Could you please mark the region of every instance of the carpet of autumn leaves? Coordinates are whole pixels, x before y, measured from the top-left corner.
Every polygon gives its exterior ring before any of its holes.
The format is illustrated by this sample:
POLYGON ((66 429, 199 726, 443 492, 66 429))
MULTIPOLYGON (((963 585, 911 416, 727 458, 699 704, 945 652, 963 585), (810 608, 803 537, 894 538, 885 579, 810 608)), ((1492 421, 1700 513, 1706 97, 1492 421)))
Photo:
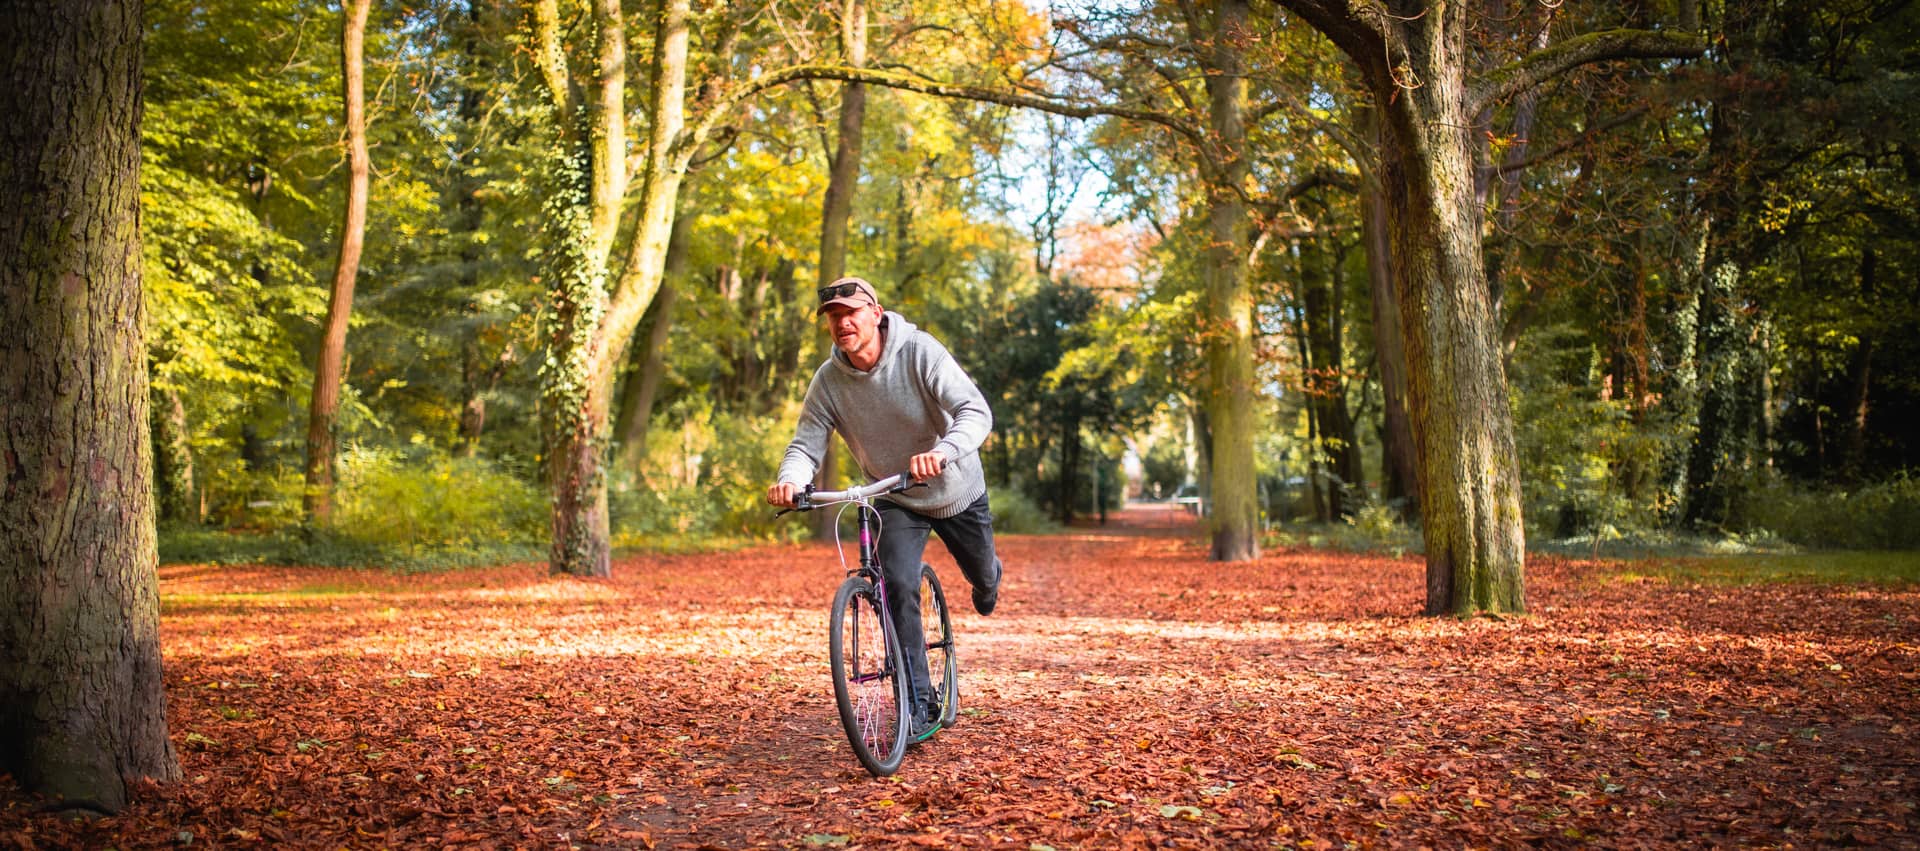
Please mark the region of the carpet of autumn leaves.
MULTIPOLYGON (((1536 557, 1529 562, 1529 616, 1465 619, 1415 617, 1424 588, 1419 560, 1299 550, 1233 566, 1208 563, 1199 529, 1174 512, 1135 508, 1105 527, 1001 540, 1009 575, 994 617, 958 612, 963 715, 957 725, 910 752, 899 776, 873 780, 852 759, 836 720, 826 666, 825 606, 842 572, 827 545, 623 559, 608 582, 550 578, 538 564, 409 577, 372 571, 176 566, 161 570, 168 710, 186 778, 113 818, 76 824, 41 815, 0 777, 0 847, 943 847, 966 848, 1829 845, 1920 846, 1920 587, 1783 585, 1680 586, 1614 565, 1536 557)), ((966 585, 938 545, 928 551, 960 602, 966 585)))

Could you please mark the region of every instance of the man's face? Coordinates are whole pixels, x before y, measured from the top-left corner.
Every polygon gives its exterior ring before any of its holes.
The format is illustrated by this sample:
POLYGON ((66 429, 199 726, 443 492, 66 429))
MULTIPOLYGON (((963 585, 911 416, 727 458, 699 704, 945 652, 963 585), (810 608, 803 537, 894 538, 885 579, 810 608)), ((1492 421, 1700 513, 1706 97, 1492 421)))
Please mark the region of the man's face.
POLYGON ((837 348, 848 355, 852 355, 877 342, 877 330, 882 313, 880 306, 869 303, 857 308, 852 308, 841 305, 830 305, 825 312, 827 326, 837 348))

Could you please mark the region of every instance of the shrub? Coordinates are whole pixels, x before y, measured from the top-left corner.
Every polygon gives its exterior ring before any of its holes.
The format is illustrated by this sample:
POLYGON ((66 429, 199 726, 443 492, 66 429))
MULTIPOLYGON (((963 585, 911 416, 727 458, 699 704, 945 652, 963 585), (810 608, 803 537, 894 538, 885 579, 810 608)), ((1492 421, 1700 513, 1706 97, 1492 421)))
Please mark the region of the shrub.
POLYGON ((1398 557, 1423 551, 1423 538, 1418 528, 1400 523, 1396 511, 1388 506, 1367 503, 1343 523, 1287 523, 1274 525, 1263 536, 1262 547, 1286 548, 1298 546, 1352 552, 1379 552, 1398 557))
POLYGON ((1736 507, 1739 528, 1751 534, 1770 533, 1800 546, 1839 549, 1920 549, 1920 479, 1904 471, 1889 480, 1851 490, 1822 490, 1797 487, 1776 481, 1760 484, 1746 490, 1736 507))
POLYGON ((1058 525, 1031 499, 1017 489, 993 487, 989 486, 989 502, 994 518, 995 533, 1030 534, 1058 531, 1058 525))
POLYGON ((341 455, 334 514, 324 526, 300 524, 301 478, 292 472, 259 477, 250 513, 251 528, 221 531, 194 526, 161 527, 158 544, 163 562, 224 564, 253 563, 339 566, 378 565, 410 569, 426 569, 537 558, 545 551, 547 531, 547 504, 543 491, 482 459, 452 458, 430 452, 417 454, 353 447, 341 455))
POLYGON ((760 416, 737 415, 714 411, 709 400, 689 400, 661 417, 661 422, 649 431, 644 472, 615 471, 612 478, 611 509, 615 546, 654 549, 677 549, 718 538, 757 538, 804 535, 808 524, 776 519, 764 499, 792 433, 793 411, 760 416))
POLYGON ((342 454, 335 512, 325 531, 345 540, 412 553, 434 549, 470 549, 482 545, 542 543, 548 533, 547 500, 540 488, 496 469, 488 460, 474 458, 452 458, 436 454, 410 459, 400 452, 355 447, 342 454))

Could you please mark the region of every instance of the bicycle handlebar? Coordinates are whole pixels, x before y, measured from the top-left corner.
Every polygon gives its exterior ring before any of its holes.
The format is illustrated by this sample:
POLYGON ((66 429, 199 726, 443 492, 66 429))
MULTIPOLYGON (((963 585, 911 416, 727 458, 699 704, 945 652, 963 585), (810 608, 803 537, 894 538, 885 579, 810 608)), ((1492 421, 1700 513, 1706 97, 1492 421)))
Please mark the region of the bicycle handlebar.
POLYGON ((875 496, 891 493, 903 492, 912 488, 928 486, 926 482, 913 480, 910 473, 900 473, 879 480, 869 484, 840 491, 815 491, 811 485, 796 495, 795 506, 776 512, 775 518, 793 511, 806 511, 832 504, 863 501, 875 496))

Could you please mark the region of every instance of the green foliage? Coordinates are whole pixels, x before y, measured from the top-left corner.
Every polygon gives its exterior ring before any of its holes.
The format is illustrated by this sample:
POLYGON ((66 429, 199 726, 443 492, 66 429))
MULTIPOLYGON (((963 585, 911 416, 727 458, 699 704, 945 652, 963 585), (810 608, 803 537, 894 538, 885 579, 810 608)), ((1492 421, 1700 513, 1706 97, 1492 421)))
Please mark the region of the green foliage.
POLYGON ((374 565, 419 569, 532 558, 543 552, 546 533, 545 497, 538 488, 482 459, 448 457, 426 448, 407 452, 354 446, 341 455, 335 517, 326 528, 300 524, 302 477, 291 469, 239 486, 259 497, 250 504, 251 530, 223 531, 186 525, 161 530, 161 558, 167 562, 374 565))
POLYGON ((742 415, 714 409, 711 399, 687 399, 657 416, 655 427, 649 430, 644 475, 616 470, 609 495, 614 544, 618 547, 649 550, 680 549, 693 542, 747 538, 792 537, 805 533, 805 524, 775 518, 764 497, 791 434, 793 409, 770 415, 742 415))
POLYGON ((988 500, 994 519, 995 533, 1012 534, 1043 534, 1058 531, 1059 525, 1029 497, 1017 489, 990 486, 988 500))
POLYGON ((1640 421, 1628 400, 1602 398, 1597 355, 1576 328, 1558 327, 1530 335, 1516 354, 1511 384, 1525 514, 1531 541, 1593 534, 1616 535, 1655 528, 1663 516, 1666 495, 1657 490, 1658 473, 1675 460, 1675 447, 1685 438, 1680 429, 1655 415, 1641 414, 1640 421))
POLYGON ((1147 495, 1158 498, 1170 497, 1178 487, 1185 482, 1188 476, 1186 449, 1181 443, 1173 440, 1161 440, 1154 443, 1142 460, 1144 471, 1143 487, 1147 495))
POLYGON ((1392 508, 1376 504, 1360 506, 1353 515, 1338 523, 1289 523, 1272 525, 1263 535, 1262 548, 1283 549, 1293 547, 1305 547, 1353 552, 1383 553, 1396 557, 1423 552, 1423 540, 1420 530, 1401 523, 1396 512, 1392 508))
POLYGON ((537 488, 480 458, 451 458, 440 454, 354 447, 342 455, 336 513, 329 531, 349 540, 412 553, 430 549, 459 550, 485 545, 540 543, 546 534, 545 497, 537 488))
POLYGON ((1920 549, 1920 478, 1904 472, 1887 481, 1851 489, 1810 487, 1777 481, 1750 487, 1737 506, 1737 523, 1751 532, 1765 532, 1801 546, 1829 549, 1920 549))

